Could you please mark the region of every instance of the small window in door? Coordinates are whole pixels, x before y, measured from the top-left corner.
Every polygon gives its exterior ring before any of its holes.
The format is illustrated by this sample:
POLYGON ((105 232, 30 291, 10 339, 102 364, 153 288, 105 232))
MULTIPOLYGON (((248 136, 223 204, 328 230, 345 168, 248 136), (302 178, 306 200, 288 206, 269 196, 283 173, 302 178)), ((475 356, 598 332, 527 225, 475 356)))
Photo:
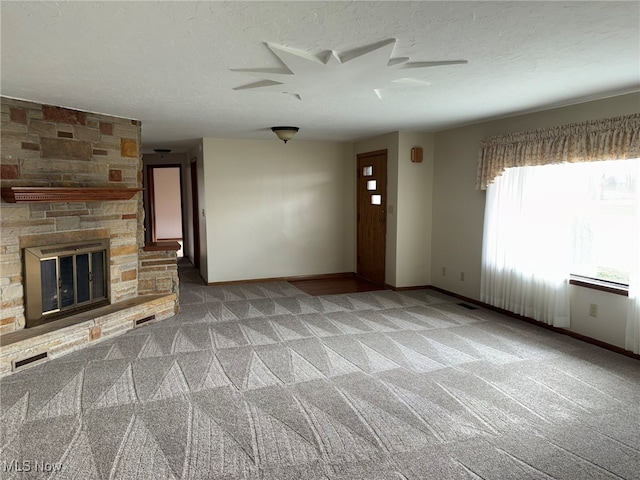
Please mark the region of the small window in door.
POLYGON ((367 181, 367 190, 371 191, 375 191, 377 188, 377 181, 375 180, 371 180, 367 181))
POLYGON ((372 176, 373 174, 373 167, 371 166, 366 166, 364 167, 363 168, 363 176, 367 177, 368 176, 372 176))
POLYGON ((378 195, 374 194, 375 195, 371 195, 371 204, 374 205, 381 205, 382 201, 382 195, 378 195))

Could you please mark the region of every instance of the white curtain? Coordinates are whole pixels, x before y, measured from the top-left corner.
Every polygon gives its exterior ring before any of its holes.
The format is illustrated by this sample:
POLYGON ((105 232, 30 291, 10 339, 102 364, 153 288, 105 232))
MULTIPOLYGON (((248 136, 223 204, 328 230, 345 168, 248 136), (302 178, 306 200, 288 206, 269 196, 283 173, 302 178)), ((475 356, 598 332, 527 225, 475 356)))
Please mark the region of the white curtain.
MULTIPOLYGON (((638 194, 636 197, 636 219, 633 232, 635 236, 634 241, 636 247, 631 256, 630 261, 630 273, 629 292, 627 322, 625 341, 625 348, 637 354, 640 354, 640 186, 638 186, 638 194)), ((636 177, 640 182, 640 161, 636 161, 637 173, 636 177)))
POLYGON ((572 191, 563 180, 566 173, 562 173, 563 165, 509 168, 488 187, 486 200, 481 280, 481 301, 558 327, 568 327, 570 318, 568 281, 570 273, 573 242, 573 209, 581 192, 572 191))

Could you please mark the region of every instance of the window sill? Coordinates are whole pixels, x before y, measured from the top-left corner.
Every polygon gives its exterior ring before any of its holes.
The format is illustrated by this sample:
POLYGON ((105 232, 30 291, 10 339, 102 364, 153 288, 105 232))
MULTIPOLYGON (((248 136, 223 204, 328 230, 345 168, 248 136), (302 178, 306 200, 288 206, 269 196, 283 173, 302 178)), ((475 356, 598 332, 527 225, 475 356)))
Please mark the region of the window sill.
POLYGON ((570 284, 586 288, 588 288, 628 297, 629 293, 628 290, 628 286, 620 284, 575 275, 571 275, 569 281, 570 284))

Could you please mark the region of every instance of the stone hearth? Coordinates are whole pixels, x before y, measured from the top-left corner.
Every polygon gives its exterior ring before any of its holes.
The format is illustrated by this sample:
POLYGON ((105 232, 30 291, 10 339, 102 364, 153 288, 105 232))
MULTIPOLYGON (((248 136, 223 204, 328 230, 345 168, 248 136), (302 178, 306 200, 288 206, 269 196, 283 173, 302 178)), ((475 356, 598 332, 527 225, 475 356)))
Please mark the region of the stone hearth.
POLYGON ((144 237, 142 194, 142 163, 140 147, 141 125, 138 121, 16 100, 2 97, 1 101, 2 137, 0 171, 3 201, 0 210, 0 299, 1 303, 0 326, 0 376, 9 373, 24 361, 35 358, 33 363, 54 357, 135 327, 143 320, 159 320, 173 315, 178 308, 177 244, 153 245, 145 246, 144 237), (108 239, 110 255, 109 270, 109 297, 112 304, 25 330, 24 274, 23 257, 25 248, 90 240, 96 238, 108 239), (112 191, 109 197, 101 198, 106 191, 112 191), (24 196, 25 186, 29 194, 37 197, 24 196), (125 197, 114 193, 127 192, 125 197))

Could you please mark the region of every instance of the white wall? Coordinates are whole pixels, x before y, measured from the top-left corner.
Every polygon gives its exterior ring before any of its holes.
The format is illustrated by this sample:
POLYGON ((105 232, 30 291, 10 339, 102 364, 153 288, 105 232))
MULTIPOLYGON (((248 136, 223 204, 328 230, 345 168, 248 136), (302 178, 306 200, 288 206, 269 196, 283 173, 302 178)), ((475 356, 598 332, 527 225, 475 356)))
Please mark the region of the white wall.
POLYGON ((397 222, 396 279, 395 287, 425 286, 431 284, 431 255, 434 146, 434 135, 430 133, 400 132, 398 150, 397 222), (411 147, 423 147, 423 163, 411 162, 411 147))
POLYGON ((344 272, 354 272, 354 183, 355 167, 351 144, 341 143, 290 141, 287 145, 275 139, 270 141, 204 138, 203 145, 205 199, 202 204, 206 212, 206 259, 201 260, 208 265, 204 277, 209 283, 242 280, 344 272))
POLYGON ((626 319, 628 306, 628 297, 616 295, 601 291, 577 286, 571 286, 570 296, 571 306, 571 330, 588 337, 597 339, 609 344, 624 348, 625 342, 626 319), (591 302, 598 306, 597 317, 590 317, 589 312, 591 302))
MULTIPOLYGON (((478 152, 481 139, 488 136, 535 129, 601 118, 637 113, 640 108, 640 94, 636 93, 472 125, 460 128, 437 132, 435 138, 434 186, 433 195, 433 219, 431 284, 474 299, 480 299, 480 275, 485 193, 475 189, 478 152), (460 277, 461 271, 466 275, 463 282, 460 277), (446 276, 442 275, 442 267, 446 267, 446 276)), ((624 325, 626 321, 622 312, 626 312, 627 298, 574 286, 572 293, 572 306, 571 330, 622 347, 624 343, 624 325), (599 303, 599 317, 595 320, 588 316, 588 303, 599 303)))

